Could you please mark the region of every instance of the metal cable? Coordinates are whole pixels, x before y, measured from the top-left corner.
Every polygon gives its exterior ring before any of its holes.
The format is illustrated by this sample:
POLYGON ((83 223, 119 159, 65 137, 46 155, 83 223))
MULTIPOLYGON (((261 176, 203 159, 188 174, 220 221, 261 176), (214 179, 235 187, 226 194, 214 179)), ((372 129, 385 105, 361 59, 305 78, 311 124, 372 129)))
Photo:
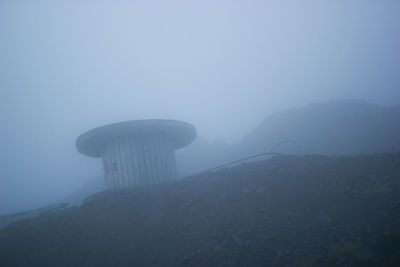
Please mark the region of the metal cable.
POLYGON ((295 145, 297 149, 297 154, 300 155, 301 149, 299 145, 295 141, 291 140, 285 140, 276 144, 271 148, 270 152, 267 152, 255 154, 241 159, 226 163, 222 165, 200 172, 201 173, 213 172, 213 171, 227 167, 249 159, 256 158, 262 156, 270 156, 283 155, 287 155, 287 154, 275 152, 273 152, 277 147, 283 144, 289 143, 295 145))

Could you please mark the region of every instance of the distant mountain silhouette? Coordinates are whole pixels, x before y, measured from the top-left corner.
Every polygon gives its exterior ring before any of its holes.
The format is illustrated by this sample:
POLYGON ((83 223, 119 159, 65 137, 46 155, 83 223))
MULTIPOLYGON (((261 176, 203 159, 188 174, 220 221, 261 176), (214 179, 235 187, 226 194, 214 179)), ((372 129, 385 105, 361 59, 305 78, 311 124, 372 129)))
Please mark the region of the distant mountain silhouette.
MULTIPOLYGON (((302 154, 353 155, 400 151, 400 106, 381 106, 366 102, 346 99, 308 105, 300 108, 291 109, 276 113, 268 117, 252 132, 246 136, 239 146, 242 153, 255 153, 269 151, 274 145, 286 140, 292 140, 300 146, 302 154)), ((296 153, 296 147, 289 143, 276 148, 276 152, 296 153)))
POLYGON ((348 99, 341 99, 328 102, 310 104, 302 107, 290 109, 270 115, 263 121, 238 144, 209 143, 201 138, 177 154, 178 165, 181 176, 205 170, 238 159, 254 154, 272 151, 291 154, 301 153, 306 154, 341 155, 356 155, 392 152, 400 152, 400 106, 382 106, 358 100, 348 99))

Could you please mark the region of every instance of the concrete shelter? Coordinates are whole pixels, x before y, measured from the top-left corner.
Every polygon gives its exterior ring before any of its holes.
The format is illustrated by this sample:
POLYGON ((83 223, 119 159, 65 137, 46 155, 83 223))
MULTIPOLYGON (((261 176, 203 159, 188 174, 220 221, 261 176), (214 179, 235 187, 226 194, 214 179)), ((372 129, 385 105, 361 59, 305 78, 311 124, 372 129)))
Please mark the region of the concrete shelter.
POLYGON ((79 136, 76 142, 76 146, 78 151, 88 156, 102 158, 105 178, 107 188, 114 189, 122 188, 137 185, 162 183, 173 180, 177 178, 177 170, 175 156, 175 150, 188 145, 196 138, 196 131, 194 126, 185 122, 173 120, 163 120, 153 119, 151 120, 136 120, 116 123, 103 126, 93 129, 79 136))

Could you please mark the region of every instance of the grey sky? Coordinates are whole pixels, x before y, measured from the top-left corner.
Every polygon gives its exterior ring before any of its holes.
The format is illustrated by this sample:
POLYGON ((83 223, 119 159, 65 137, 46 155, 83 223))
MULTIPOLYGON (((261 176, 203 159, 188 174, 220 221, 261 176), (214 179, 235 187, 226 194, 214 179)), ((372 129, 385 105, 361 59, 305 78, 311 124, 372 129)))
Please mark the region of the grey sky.
POLYGON ((130 119, 153 118, 181 119, 193 123, 201 136, 211 140, 219 139, 234 142, 238 141, 267 115, 274 111, 318 101, 340 98, 357 98, 381 104, 400 104, 400 25, 399 20, 400 2, 395 0, 280 1, 207 1, 67 1, 55 0, 41 1, 1 0, 0 5, 0 119, 1 123, 0 144, 1 173, 0 182, 0 213, 13 207, 17 209, 38 205, 77 188, 86 178, 100 173, 100 163, 77 154, 74 147, 75 138, 84 131, 102 124, 130 119))

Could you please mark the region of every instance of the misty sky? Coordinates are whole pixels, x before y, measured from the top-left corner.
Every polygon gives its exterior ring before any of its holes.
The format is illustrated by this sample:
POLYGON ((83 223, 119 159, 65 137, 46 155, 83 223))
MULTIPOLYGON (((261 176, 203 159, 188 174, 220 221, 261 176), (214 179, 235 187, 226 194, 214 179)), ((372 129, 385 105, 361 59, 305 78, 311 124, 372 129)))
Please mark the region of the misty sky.
POLYGON ((34 207, 56 200, 81 186, 87 178, 101 174, 100 161, 77 154, 74 145, 76 137, 83 132, 99 125, 124 120, 151 118, 166 118, 184 120, 196 125, 199 135, 211 141, 218 140, 237 142, 271 112, 295 106, 338 98, 356 98, 380 104, 400 104, 400 1, 377 0, 297 1, 250 1, 217 0, 187 1, 154 1, 24 0, 0 0, 0 213, 34 207))

